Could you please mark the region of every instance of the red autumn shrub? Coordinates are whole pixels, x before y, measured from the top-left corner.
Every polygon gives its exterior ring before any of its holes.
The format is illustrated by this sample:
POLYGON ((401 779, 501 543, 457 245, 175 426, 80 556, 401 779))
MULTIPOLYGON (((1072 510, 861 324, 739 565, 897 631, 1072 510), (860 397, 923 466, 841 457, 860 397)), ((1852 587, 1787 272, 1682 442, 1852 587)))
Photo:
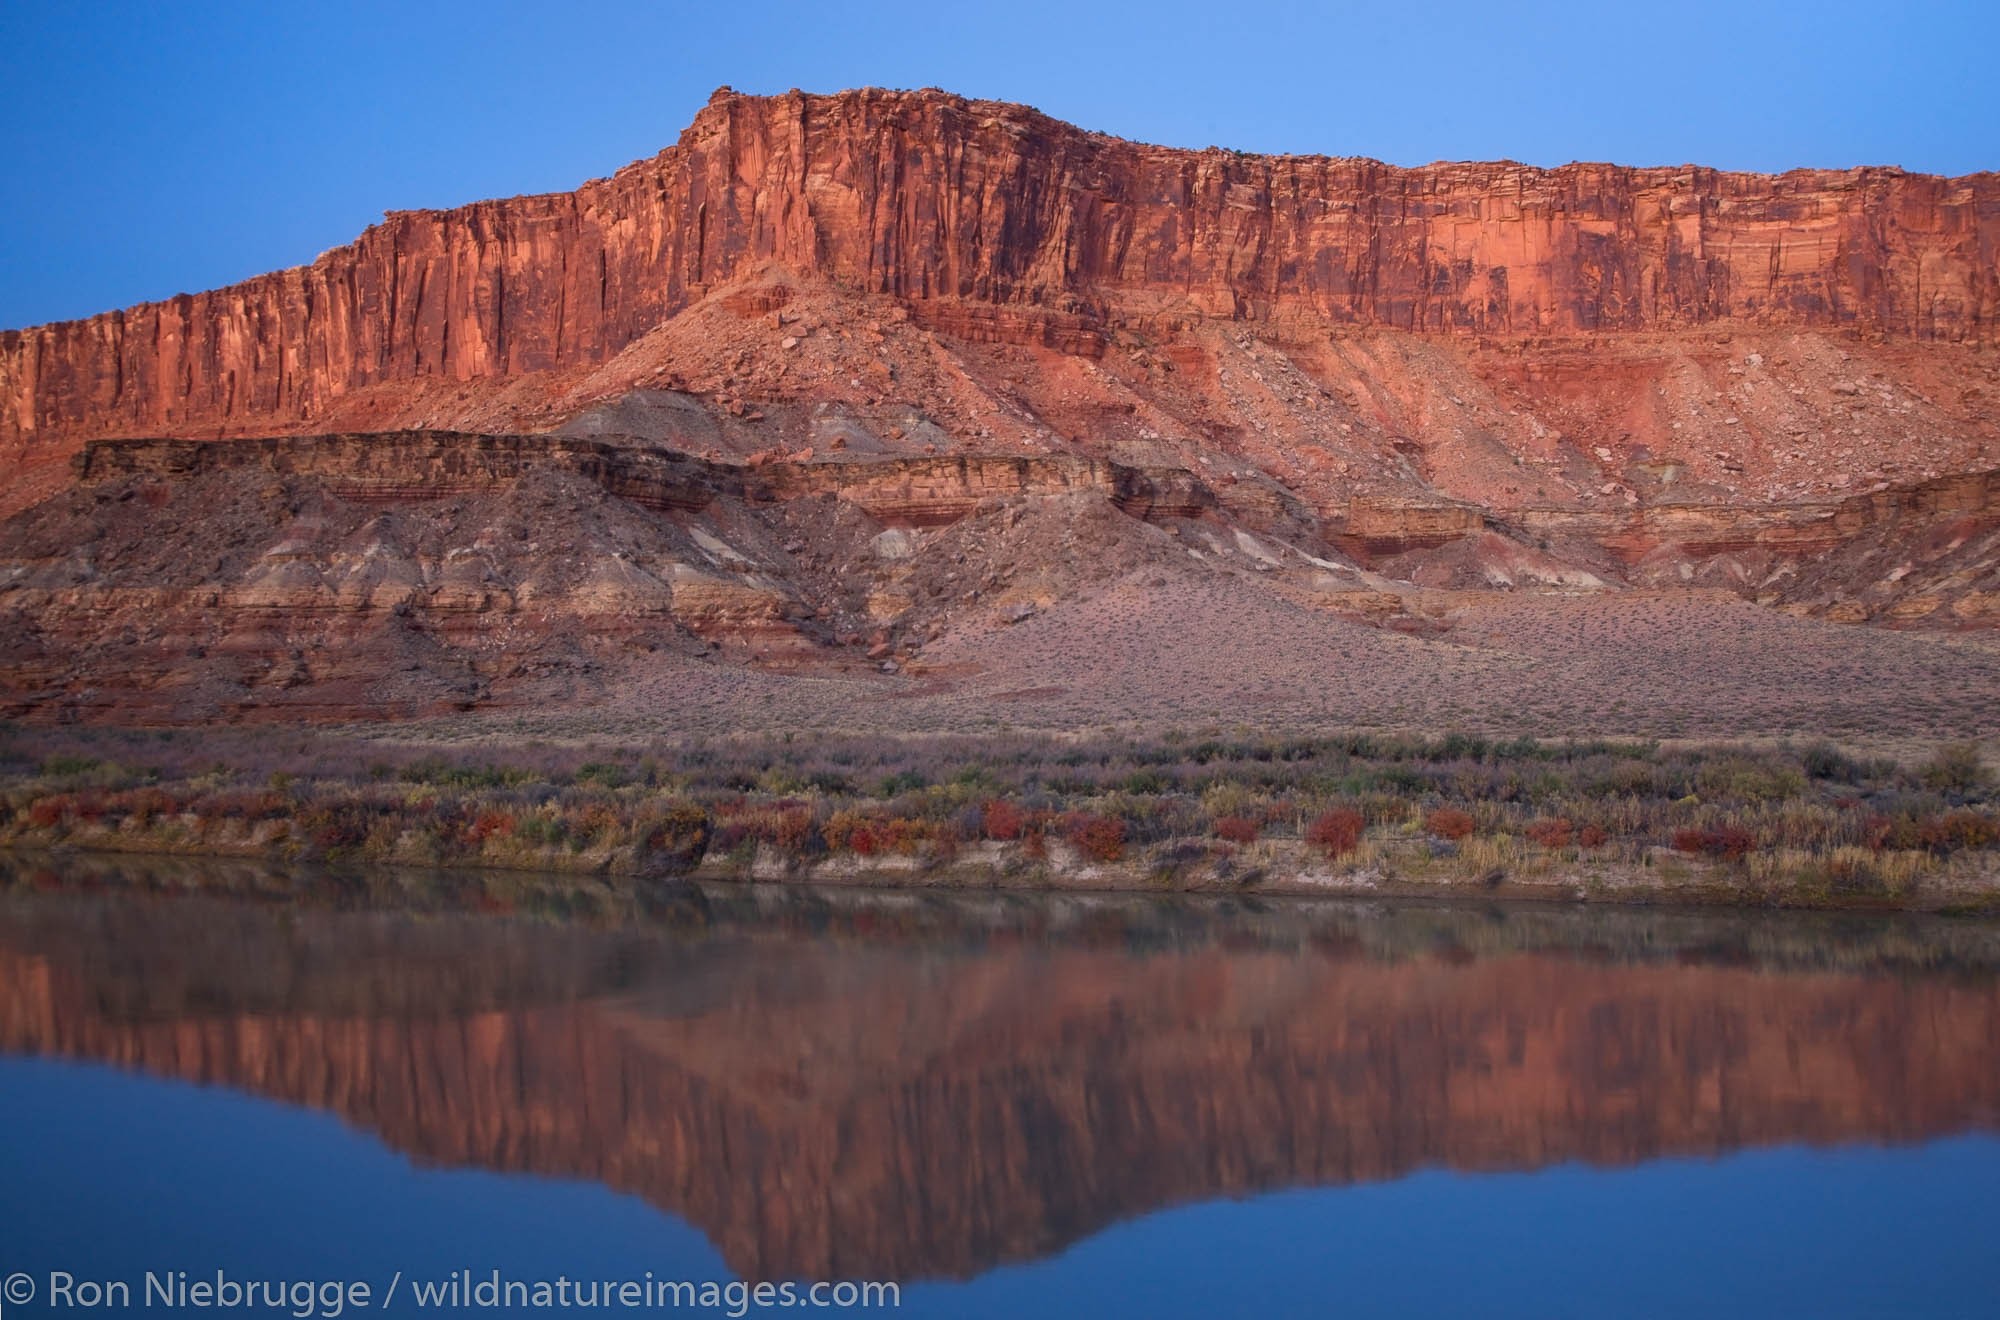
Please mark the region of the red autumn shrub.
POLYGON ((69 810, 70 802, 68 795, 56 795, 36 800, 29 808, 29 817, 31 825, 40 828, 53 827, 62 821, 69 810))
POLYGON ((1433 809, 1425 819, 1425 828, 1431 835, 1450 840, 1458 840, 1469 836, 1476 827, 1476 821, 1470 813, 1458 808, 1446 806, 1433 809))
POLYGON ((1927 849, 1933 851, 1950 851, 1955 849, 1984 847, 1994 842, 2000 831, 1993 819, 1973 810, 1958 810, 1923 818, 1916 826, 1917 840, 1927 849))
POLYGON ((505 837, 512 834, 515 827, 515 820, 508 812, 497 810, 487 810, 478 815, 467 829, 467 838, 476 845, 493 836, 505 837))
POLYGON ((847 810, 834 811, 822 824, 820 831, 829 851, 851 851, 850 838, 853 830, 863 822, 858 813, 847 810))
POLYGON ((1257 823, 1240 816, 1226 816, 1218 819, 1212 824, 1212 832, 1216 838, 1238 844, 1247 845, 1255 842, 1259 834, 1259 827, 1257 823))
POLYGON ((327 820, 316 826, 312 832, 312 841, 319 849, 328 850, 358 846, 366 837, 366 832, 359 822, 351 818, 343 817, 327 820))
POLYGON ((1878 852, 1888 845, 1892 834, 1895 830, 1896 822, 1890 817, 1878 812, 1869 814, 1861 824, 1862 839, 1866 846, 1878 852))
POLYGON ((1123 854, 1126 837, 1126 829, 1124 820, 1075 811, 1066 820, 1066 835, 1072 844, 1088 859, 1099 862, 1117 861, 1123 854))
POLYGON ((274 819, 286 815, 291 809, 291 804, 281 795, 271 792, 234 790, 215 793, 205 796, 193 805, 195 814, 204 822, 222 818, 240 818, 250 820, 274 819))
POLYGON ((1015 805, 1002 799, 985 802, 982 812, 981 830, 985 838, 994 841, 1012 841, 1020 837, 1027 823, 1025 814, 1015 805))
POLYGON ((1676 851, 1732 859, 1740 858, 1756 845, 1755 837, 1748 830, 1731 826, 1707 828, 1684 828, 1675 832, 1672 841, 1676 851))
POLYGON ((148 825, 156 816, 173 813, 178 810, 178 803, 173 796, 158 788, 148 787, 113 794, 108 801, 109 811, 127 813, 140 826, 148 825))
POLYGON ((1562 817, 1544 817, 1530 821, 1524 828, 1524 834, 1531 841, 1543 847, 1553 849, 1567 847, 1571 841, 1574 828, 1571 821, 1562 817))
POLYGON ((1354 851, 1359 842, 1364 824, 1362 815, 1352 808, 1340 807, 1322 814, 1310 823, 1306 832, 1306 841, 1322 850, 1330 858, 1342 856, 1354 851))
POLYGON ((1577 840, 1580 846, 1586 848, 1595 848, 1604 845, 1607 841, 1607 832, 1601 827, 1593 824, 1583 826, 1578 833, 1577 840))

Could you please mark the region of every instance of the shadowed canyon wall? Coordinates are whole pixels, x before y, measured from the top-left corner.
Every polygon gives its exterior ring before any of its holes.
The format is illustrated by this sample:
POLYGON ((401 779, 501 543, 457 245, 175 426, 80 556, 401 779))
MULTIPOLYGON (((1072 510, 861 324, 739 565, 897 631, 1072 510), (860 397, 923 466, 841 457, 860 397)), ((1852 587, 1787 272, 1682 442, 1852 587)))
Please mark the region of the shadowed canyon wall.
POLYGON ((0 1049, 105 1062, 331 1110, 431 1162, 593 1178, 690 1219, 749 1277, 957 1276, 1055 1251, 1113 1221, 1195 1199, 1398 1176, 1432 1164, 1464 1170, 1529 1169, 1572 1159, 1615 1164, 1779 1142, 1907 1141, 1994 1124, 2000 1113, 2000 987, 1990 970, 1784 969, 1692 948, 1627 964, 1603 956, 1624 941, 1610 918, 1595 955, 1528 948, 1476 955, 1453 942, 1385 959, 1322 933, 1318 947, 1262 948, 1246 928, 1139 954, 1100 920, 1098 943, 733 933, 673 937, 456 919, 412 924, 389 917, 126 909, 84 902, 11 907, 0 925, 0 1049), (194 966, 185 950, 226 939, 233 954, 194 966))

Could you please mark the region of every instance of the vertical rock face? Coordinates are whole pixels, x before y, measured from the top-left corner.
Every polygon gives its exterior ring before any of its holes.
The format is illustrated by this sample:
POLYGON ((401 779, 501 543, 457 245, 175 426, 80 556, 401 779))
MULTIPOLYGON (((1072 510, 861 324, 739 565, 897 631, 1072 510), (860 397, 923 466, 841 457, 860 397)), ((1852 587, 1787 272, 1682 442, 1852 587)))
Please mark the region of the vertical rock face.
POLYGON ((672 148, 574 192, 485 202, 453 210, 398 213, 308 266, 92 318, 0 334, 0 455, 14 468, 40 468, 90 435, 323 425, 359 392, 417 382, 483 382, 601 364, 704 293, 772 263, 901 300, 962 299, 1110 315, 1298 319, 1326 325, 1523 336, 1685 328, 1715 323, 1854 328, 1923 340, 1990 340, 2000 305, 2000 177, 1942 179, 1877 168, 1762 175, 1576 164, 1548 171, 1507 163, 1397 168, 1365 160, 1166 150, 1083 132, 1022 107, 945 95, 872 91, 759 98, 719 92, 672 148))

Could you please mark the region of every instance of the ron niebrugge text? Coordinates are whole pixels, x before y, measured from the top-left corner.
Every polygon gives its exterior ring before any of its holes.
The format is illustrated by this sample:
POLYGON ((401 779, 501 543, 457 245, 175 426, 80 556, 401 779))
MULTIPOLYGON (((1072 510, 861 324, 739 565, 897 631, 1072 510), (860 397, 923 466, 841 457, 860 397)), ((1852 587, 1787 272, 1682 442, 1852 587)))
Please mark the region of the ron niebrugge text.
POLYGON ((381 1290, 365 1280, 278 1279, 221 1270, 201 1274, 183 1270, 149 1271, 137 1280, 87 1277, 51 1270, 43 1280, 24 1272, 12 1273, 0 1287, 0 1299, 8 1306, 55 1310, 152 1308, 175 1310, 244 1310, 282 1312, 298 1320, 334 1320, 349 1310, 405 1308, 432 1309, 542 1309, 597 1308, 709 1310, 735 1317, 765 1308, 887 1309, 901 1306, 897 1283, 842 1281, 800 1282, 693 1281, 658 1278, 651 1270, 636 1278, 507 1278, 498 1269, 481 1274, 467 1268, 444 1276, 415 1277, 398 1270, 381 1290))

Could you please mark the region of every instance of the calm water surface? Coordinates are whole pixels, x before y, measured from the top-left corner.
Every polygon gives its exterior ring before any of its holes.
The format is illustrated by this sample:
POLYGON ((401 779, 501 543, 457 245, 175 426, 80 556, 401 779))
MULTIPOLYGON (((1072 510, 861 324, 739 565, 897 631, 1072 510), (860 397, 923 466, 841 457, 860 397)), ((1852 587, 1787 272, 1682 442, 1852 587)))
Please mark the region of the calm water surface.
POLYGON ((27 1274, 37 1295, 7 1298, 6 1317, 75 1314, 49 1299, 50 1273, 131 1284, 136 1312, 193 1310, 143 1305, 145 1275, 367 1282, 374 1310, 425 1314, 412 1287, 463 1271, 510 1280, 895 1280, 909 1315, 2000 1315, 2000 927, 1971 921, 1403 904, 1252 904, 1140 898, 830 894, 761 887, 678 892, 607 906, 517 880, 313 882, 217 867, 153 871, 17 864, 0 874, 0 1272, 27 1274))

